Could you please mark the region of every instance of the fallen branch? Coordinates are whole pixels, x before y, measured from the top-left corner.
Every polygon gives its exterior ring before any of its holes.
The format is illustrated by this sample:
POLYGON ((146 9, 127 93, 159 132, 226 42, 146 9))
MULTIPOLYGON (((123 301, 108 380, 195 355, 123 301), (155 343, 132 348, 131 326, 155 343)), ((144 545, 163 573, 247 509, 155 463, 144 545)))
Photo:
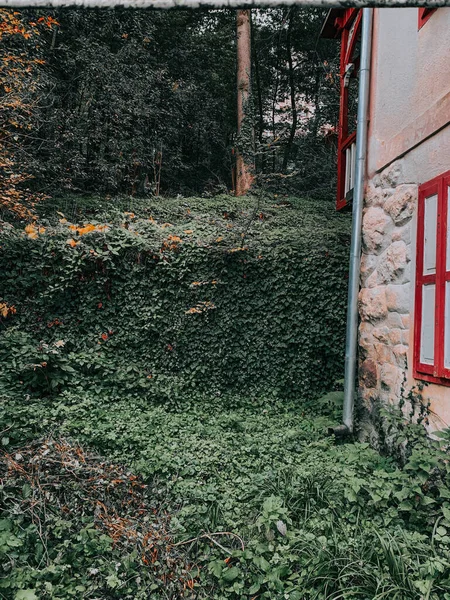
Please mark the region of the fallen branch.
POLYGON ((188 540, 182 541, 172 545, 174 547, 185 545, 199 540, 204 538, 208 539, 223 550, 231 555, 232 551, 228 550, 211 537, 214 536, 231 536, 239 540, 241 546, 242 552, 246 549, 243 540, 237 534, 230 532, 215 532, 213 533, 206 533, 190 539, 188 540))

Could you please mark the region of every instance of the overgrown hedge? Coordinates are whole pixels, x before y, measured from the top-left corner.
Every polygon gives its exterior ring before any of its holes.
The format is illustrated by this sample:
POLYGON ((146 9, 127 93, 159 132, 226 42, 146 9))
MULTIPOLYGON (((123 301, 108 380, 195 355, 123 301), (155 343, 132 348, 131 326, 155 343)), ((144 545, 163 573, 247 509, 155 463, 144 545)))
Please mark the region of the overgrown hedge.
POLYGON ((342 376, 348 260, 349 218, 336 214, 332 205, 294 199, 261 198, 235 199, 224 196, 212 200, 182 199, 141 202, 71 199, 59 202, 59 215, 51 204, 43 207, 39 224, 43 229, 5 226, 0 251, 0 302, 13 309, 1 320, 0 359, 4 367, 0 382, 4 394, 48 395, 86 386, 109 397, 142 396, 174 404, 196 391, 220 394, 238 391, 251 396, 263 393, 281 397, 310 398, 326 389, 342 376))

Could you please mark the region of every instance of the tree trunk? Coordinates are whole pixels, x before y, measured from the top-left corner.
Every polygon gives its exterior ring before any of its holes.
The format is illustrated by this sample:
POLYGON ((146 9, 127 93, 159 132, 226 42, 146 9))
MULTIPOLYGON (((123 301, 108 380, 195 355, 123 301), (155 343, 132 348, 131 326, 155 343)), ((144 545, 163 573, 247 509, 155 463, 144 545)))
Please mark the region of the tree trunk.
POLYGON ((289 79, 291 103, 292 121, 289 138, 284 155, 282 171, 285 173, 287 169, 289 159, 291 155, 293 143, 294 142, 297 126, 297 119, 296 96, 294 73, 292 54, 291 39, 292 25, 293 27, 294 12, 290 10, 290 15, 286 41, 289 79))
POLYGON ((253 171, 253 162, 250 158, 252 151, 252 126, 250 120, 250 111, 249 107, 251 76, 251 47, 250 10, 237 10, 237 121, 238 147, 236 153, 236 176, 235 195, 240 196, 245 195, 251 187, 254 178, 253 171))

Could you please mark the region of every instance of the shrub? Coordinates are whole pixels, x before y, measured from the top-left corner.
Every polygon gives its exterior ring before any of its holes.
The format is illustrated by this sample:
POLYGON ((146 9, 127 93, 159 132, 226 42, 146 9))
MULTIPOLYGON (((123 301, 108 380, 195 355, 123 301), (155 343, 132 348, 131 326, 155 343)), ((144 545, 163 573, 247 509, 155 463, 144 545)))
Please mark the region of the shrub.
POLYGON ((170 200, 138 204, 133 213, 103 199, 103 212, 85 218, 68 205, 59 221, 46 206, 40 228, 5 228, 1 250, 0 299, 17 311, 3 319, 8 332, 0 340, 0 357, 4 366, 1 385, 5 393, 52 394, 67 389, 92 388, 111 397, 142 396, 173 405, 196 390, 217 393, 246 390, 248 394, 263 394, 285 398, 314 398, 342 375, 348 243, 348 219, 334 213, 331 207, 293 199, 277 204, 272 199, 252 198, 238 201, 227 196, 209 200, 170 200))

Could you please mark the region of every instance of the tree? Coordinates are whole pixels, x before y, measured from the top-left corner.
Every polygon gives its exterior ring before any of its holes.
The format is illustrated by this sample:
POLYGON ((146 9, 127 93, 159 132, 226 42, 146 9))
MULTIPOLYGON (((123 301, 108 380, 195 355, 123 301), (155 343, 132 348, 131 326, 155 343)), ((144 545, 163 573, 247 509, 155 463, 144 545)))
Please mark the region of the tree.
POLYGON ((291 153, 292 147, 294 141, 297 128, 297 111, 296 90, 294 74, 294 69, 292 51, 292 31, 294 23, 295 13, 291 10, 289 10, 287 34, 286 39, 287 60, 288 66, 288 73, 291 107, 291 111, 292 119, 289 138, 285 148, 282 170, 285 174, 291 153))
POLYGON ((37 51, 37 42, 41 27, 53 28, 58 23, 50 16, 42 16, 28 23, 24 20, 19 12, 0 8, 0 40, 6 49, 0 60, 0 208, 18 218, 28 220, 33 218, 35 204, 43 195, 33 192, 23 185, 33 177, 24 168, 23 154, 34 126, 37 112, 37 95, 40 89, 41 81, 40 67, 44 62, 37 51))
POLYGON ((225 191, 231 182, 231 150, 232 135, 236 128, 234 76, 235 72, 234 11, 226 10, 171 11, 62 9, 56 13, 60 26, 55 40, 49 35, 42 39, 53 90, 42 133, 33 150, 40 163, 39 181, 45 180, 52 191, 88 192, 115 194, 120 193, 141 195, 155 193, 160 179, 161 192, 165 194, 193 194, 216 190, 225 191))
POLYGON ((238 145, 236 153, 236 177, 235 192, 236 196, 246 195, 254 180, 253 169, 253 164, 251 160, 253 141, 253 131, 250 106, 251 78, 251 10, 237 10, 237 123, 238 145))
POLYGON ((324 10, 291 8, 240 10, 155 11, 118 9, 110 10, 71 8, 52 10, 25 9, 19 14, 3 10, 1 36, 6 53, 1 62, 2 87, 0 91, 2 168, 9 178, 3 177, 2 197, 16 214, 25 193, 30 209, 41 191, 55 196, 65 192, 144 195, 157 193, 190 195, 223 193, 233 185, 236 195, 245 194, 254 180, 285 193, 332 189, 335 151, 332 134, 325 138, 323 131, 337 120, 339 78, 335 74, 338 51, 335 43, 318 39, 324 10), (258 134, 253 132, 254 114, 258 134), (238 180, 232 182, 233 170, 238 180))

